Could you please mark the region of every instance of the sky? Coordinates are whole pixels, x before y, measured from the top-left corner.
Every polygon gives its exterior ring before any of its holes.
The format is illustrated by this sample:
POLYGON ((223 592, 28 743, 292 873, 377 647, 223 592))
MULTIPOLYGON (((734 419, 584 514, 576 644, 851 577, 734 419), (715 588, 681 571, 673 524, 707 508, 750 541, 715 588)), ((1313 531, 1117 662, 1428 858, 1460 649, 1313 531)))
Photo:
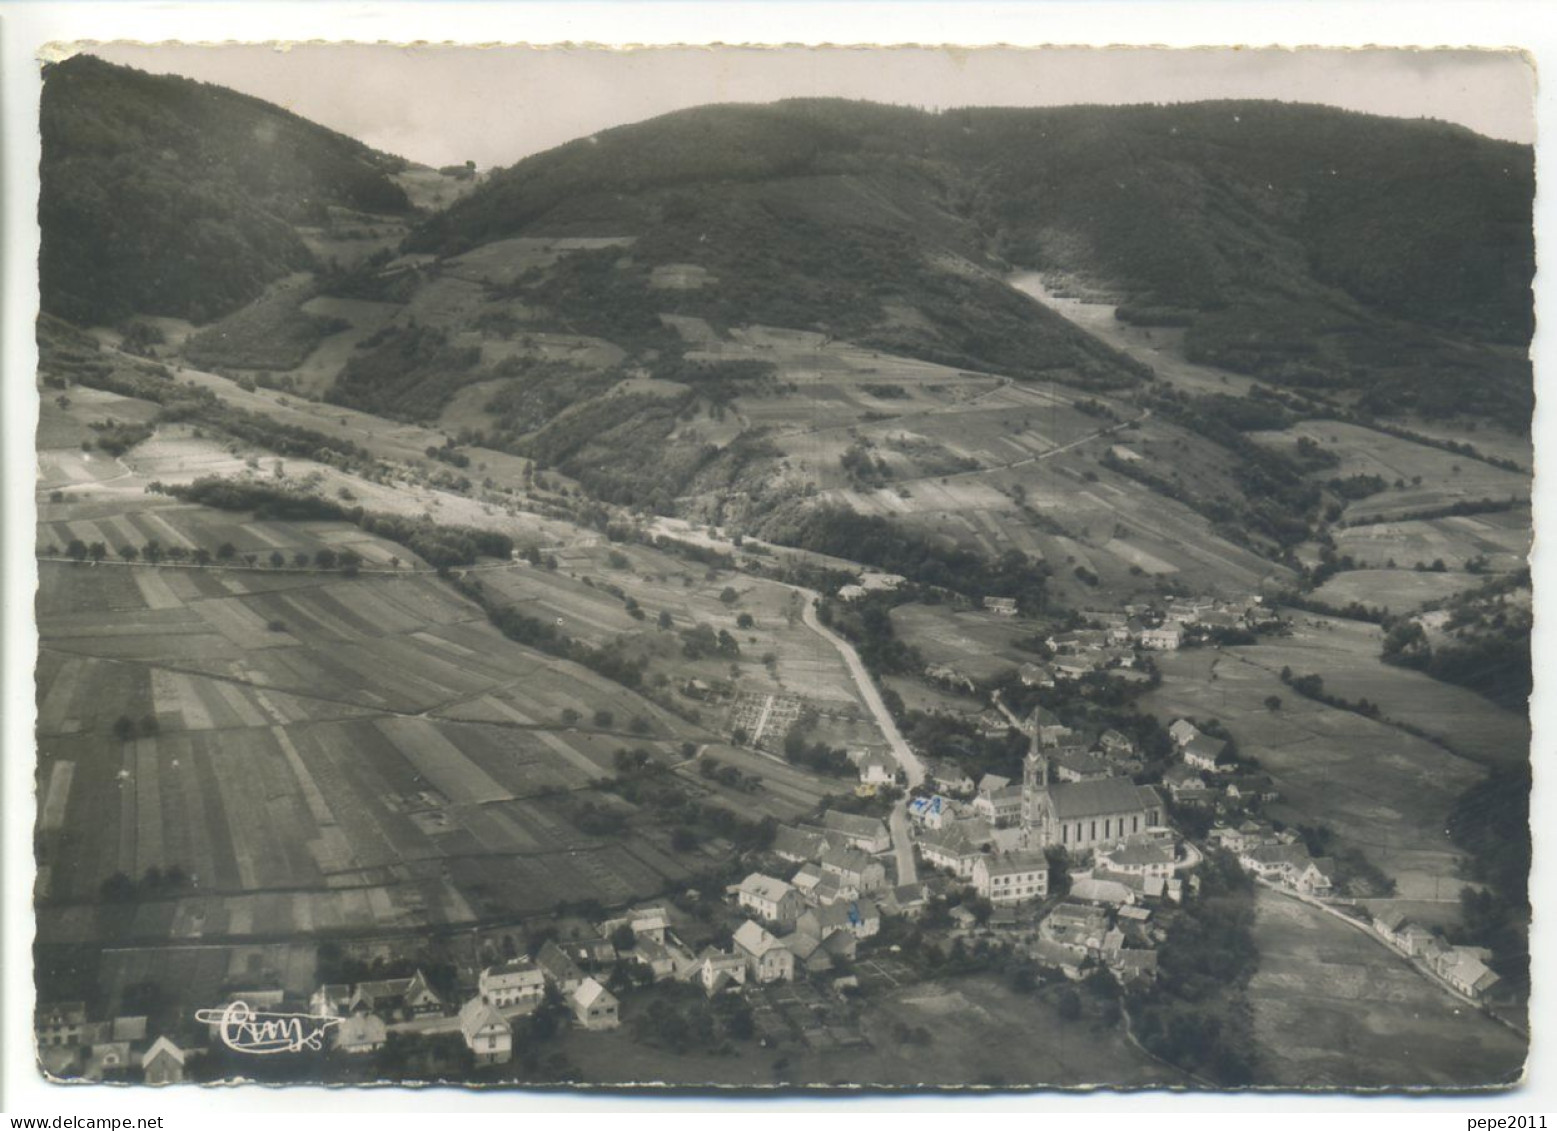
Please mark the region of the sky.
POLYGON ((111 61, 228 86, 273 102, 379 149, 436 167, 471 160, 483 168, 502 165, 603 129, 710 102, 770 102, 787 97, 836 96, 936 109, 965 105, 1042 106, 1084 103, 1110 104, 1252 98, 1326 104, 1375 114, 1452 121, 1491 137, 1533 143, 1536 71, 1525 57, 1515 52, 1386 49, 936 48, 751 48, 695 47, 630 49, 341 45, 152 45, 113 43, 83 48, 111 61))

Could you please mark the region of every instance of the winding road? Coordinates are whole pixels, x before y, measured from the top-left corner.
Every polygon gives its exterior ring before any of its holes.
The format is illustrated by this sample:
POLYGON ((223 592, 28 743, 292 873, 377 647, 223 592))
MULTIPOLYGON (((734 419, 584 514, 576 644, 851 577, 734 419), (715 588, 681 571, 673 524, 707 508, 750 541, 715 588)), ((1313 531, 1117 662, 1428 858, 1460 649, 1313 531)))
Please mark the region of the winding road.
MULTIPOLYGON (((817 593, 795 586, 804 598, 802 617, 807 627, 831 643, 843 658, 863 700, 875 719, 904 775, 910 789, 923 784, 926 774, 924 764, 901 735, 876 686, 852 645, 821 622, 816 613, 817 593)), ((907 818, 907 797, 894 806, 888 822, 897 866, 897 884, 902 885, 917 882, 917 870, 907 818)))

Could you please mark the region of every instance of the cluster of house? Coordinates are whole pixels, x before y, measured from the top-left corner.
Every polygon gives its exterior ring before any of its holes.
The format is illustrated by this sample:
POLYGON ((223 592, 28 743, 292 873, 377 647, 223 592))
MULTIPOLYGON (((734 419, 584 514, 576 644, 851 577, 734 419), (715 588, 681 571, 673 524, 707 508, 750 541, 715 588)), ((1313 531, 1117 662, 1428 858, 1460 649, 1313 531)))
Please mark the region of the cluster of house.
POLYGON ((95 1081, 138 1067, 149 1085, 182 1082, 188 1051, 165 1035, 149 1036, 146 1016, 119 1016, 109 1019, 89 1020, 85 1002, 73 1001, 40 1005, 35 1012, 34 1030, 40 1064, 49 1075, 64 1078, 80 1077, 95 1081))
POLYGON ((1209 842, 1233 853, 1246 873, 1270 883, 1285 886, 1314 898, 1328 898, 1336 894, 1337 879, 1334 861, 1328 857, 1312 857, 1302 839, 1290 831, 1277 832, 1269 823, 1247 819, 1236 825, 1219 824, 1212 827, 1208 835, 1209 842))
POLYGON ((890 833, 881 819, 829 809, 815 823, 781 827, 777 831, 771 853, 787 876, 754 871, 728 890, 728 895, 748 917, 734 933, 731 952, 706 951, 697 960, 704 967, 703 984, 710 993, 741 984, 793 979, 800 972, 812 974, 831 970, 839 959, 853 959, 859 942, 878 934, 884 916, 919 914, 929 897, 924 884, 892 885, 880 855, 891 849, 890 833))
POLYGON ((1382 938, 1402 954, 1420 961, 1458 992, 1475 1001, 1481 1001, 1489 996, 1500 981, 1500 977, 1486 966, 1492 954, 1487 948, 1449 945, 1443 938, 1397 911, 1379 914, 1373 920, 1373 927, 1382 938))
POLYGON ((1180 759, 1164 772, 1163 784, 1177 805, 1202 807, 1217 806, 1247 809, 1252 803, 1277 800, 1279 792, 1270 776, 1239 760, 1226 740, 1203 732, 1190 721, 1180 718, 1167 729, 1180 759))

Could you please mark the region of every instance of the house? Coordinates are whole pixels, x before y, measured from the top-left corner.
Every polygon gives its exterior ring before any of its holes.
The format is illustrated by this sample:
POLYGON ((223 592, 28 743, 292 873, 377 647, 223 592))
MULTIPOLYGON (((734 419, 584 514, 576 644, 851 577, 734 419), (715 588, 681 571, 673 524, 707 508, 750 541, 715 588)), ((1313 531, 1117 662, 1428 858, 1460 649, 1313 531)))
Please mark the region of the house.
POLYGON ((1485 965, 1486 953, 1478 948, 1454 947, 1441 957, 1437 965, 1438 974, 1460 993, 1480 1001, 1501 979, 1485 965))
POLYGON ((1335 867, 1333 859, 1326 857, 1311 858, 1306 867, 1297 876, 1294 881, 1296 888, 1305 894, 1318 898, 1328 898, 1334 893, 1335 883, 1335 867))
POLYGON ((1011 784, 1010 779, 993 773, 986 773, 979 780, 976 786, 976 793, 980 795, 993 792, 1002 789, 1011 784))
POLYGON ((819 831, 785 826, 781 826, 776 830, 772 849, 774 853, 784 859, 798 863, 818 859, 829 845, 829 838, 819 831))
POLYGON ((794 955, 776 937, 752 920, 746 920, 736 931, 733 938, 736 949, 744 958, 750 977, 759 984, 792 980, 794 972, 794 955))
POLYGON ((1064 947, 1075 954, 1101 953, 1104 938, 1108 930, 1108 917, 1103 909, 1084 904, 1062 901, 1041 921, 1039 929, 1040 938, 1064 947))
POLYGON ((1019 677, 1022 683, 1026 686, 1052 689, 1055 685, 1054 671, 1049 665, 1040 663, 1023 663, 1019 669, 1019 677))
POLYGON ((1430 957, 1437 937, 1425 927, 1407 918, 1397 910, 1374 916, 1373 923, 1374 929, 1393 947, 1409 957, 1430 957))
POLYGON ((1277 843, 1278 839, 1274 831, 1270 826, 1248 818, 1235 828, 1223 825, 1214 826, 1210 831, 1209 837, 1212 842, 1235 853, 1240 853, 1245 849, 1260 845, 1277 843))
POLYGON ((928 888, 922 881, 898 886, 887 890, 881 898, 881 910, 884 915, 899 915, 912 919, 918 918, 923 913, 928 901, 928 888))
POLYGON ((1029 735, 1036 738, 1040 746, 1055 746, 1073 734, 1072 729, 1064 724, 1054 712, 1040 705, 1034 709, 1029 718, 1026 730, 1029 735))
POLYGON ((985 711, 978 716, 975 725, 980 736, 987 738, 1003 738, 1011 728, 1012 724, 1008 718, 1000 711, 991 709, 985 711))
POLYGON ((863 586, 856 584, 849 584, 839 588, 836 595, 840 601, 849 602, 866 597, 869 591, 863 586))
POLYGON ((909 818, 925 828, 934 830, 942 827, 944 822, 954 814, 954 810, 950 802, 939 794, 931 797, 917 797, 910 801, 907 808, 909 818))
POLYGON ((926 767, 926 780, 931 787, 941 792, 956 795, 965 795, 972 794, 975 788, 975 782, 967 772, 953 765, 946 763, 932 763, 926 767))
POLYGON ((1226 779, 1225 793, 1230 799, 1246 801, 1256 800, 1265 801, 1273 801, 1279 799, 1279 793, 1271 776, 1261 773, 1239 773, 1226 779))
POLYGON ((1175 804, 1182 805, 1207 804, 1214 800, 1215 794, 1209 788, 1200 774, 1192 768, 1183 764, 1176 764, 1168 768, 1163 775, 1163 782, 1175 804))
POLYGON ((1236 767, 1236 760, 1228 750, 1227 741, 1198 733, 1180 747, 1185 765, 1197 770, 1213 773, 1229 773, 1236 767))
POLYGON ((83 1032, 86 1025, 86 1010, 84 1002, 72 1001, 39 1006, 35 1012, 35 1036, 39 1047, 74 1047, 81 1044, 83 1032))
POLYGON ((861 783, 869 785, 892 784, 897 780, 897 762, 892 758, 881 751, 868 751, 859 760, 857 764, 858 775, 861 783))
POLYGON ((110 1075, 120 1073, 131 1065, 132 1059, 129 1042, 109 1040, 93 1043, 90 1047, 82 1074, 86 1079, 96 1081, 101 1080, 110 1075))
POLYGON ((1140 635, 1140 647, 1150 650, 1161 650, 1172 651, 1181 649, 1184 635, 1182 629, 1175 625, 1165 625, 1158 627, 1144 629, 1140 635))
POLYGON ((503 964, 482 969, 478 981, 480 995, 500 1009, 523 1003, 538 1003, 544 995, 545 977, 543 970, 533 961, 527 958, 519 958, 503 964))
POLYGON ((1132 838, 1120 844, 1098 849, 1094 857, 1099 868, 1118 875, 1146 877, 1153 876, 1165 879, 1173 873, 1176 854, 1171 843, 1148 838, 1132 838))
POLYGON ((1168 728, 1168 734, 1175 745, 1180 748, 1184 747, 1189 741, 1202 733, 1195 725, 1186 719, 1181 718, 1174 721, 1168 728))
POLYGON ((1293 885, 1297 879, 1308 867, 1310 859, 1306 849, 1302 844, 1291 843, 1258 846, 1244 849, 1239 856, 1240 865, 1248 872, 1265 880, 1293 885))
POLYGON ((825 948, 823 939, 814 935, 797 931, 781 941, 790 952, 797 966, 809 974, 824 973, 834 968, 833 955, 825 948))
POLYGON ((988 611, 1000 616, 1013 617, 1017 612, 1016 598, 986 596, 983 600, 983 607, 988 611))
POLYGON ((1050 761, 1056 778, 1060 781, 1076 782, 1097 780, 1113 776, 1113 769, 1106 761, 1080 747, 1060 747, 1050 753, 1050 761))
POLYGON ((345 1016, 360 1013, 369 1013, 392 1020, 442 1015, 446 1009, 443 1000, 431 987, 421 970, 417 970, 411 977, 363 981, 349 988, 337 985, 323 985, 313 996, 311 1002, 316 1012, 331 1016, 345 1016))
POLYGON ((618 1028, 620 1021, 618 1000, 600 983, 591 977, 585 979, 574 991, 568 1001, 578 1025, 588 1030, 606 1030, 618 1028))
POLYGON ((721 992, 731 991, 746 983, 747 968, 745 960, 740 953, 727 953, 711 947, 699 955, 690 973, 690 979, 701 985, 705 993, 711 996, 721 992))
POLYGON ((659 942, 647 936, 638 941, 629 956, 633 962, 649 969, 653 982, 658 982, 673 977, 676 971, 675 959, 666 943, 659 942))
POLYGON ((837 931, 846 931, 857 939, 869 938, 879 932, 881 923, 880 911, 873 901, 865 898, 835 902, 829 906, 810 909, 803 913, 797 923, 796 933, 812 936, 821 942, 837 931))
POLYGON ((1094 874, 1084 873, 1072 879, 1070 898, 1096 903, 1106 904, 1117 907, 1134 903, 1135 893, 1129 884, 1113 879, 1100 877, 1094 874))
POLYGON ((819 863, 824 876, 829 873, 837 876, 840 883, 854 888, 861 893, 875 892, 885 886, 885 868, 882 862, 855 848, 834 848, 824 853, 819 863))
POLYGON ((140 1059, 145 1084, 160 1085, 179 1083, 184 1079, 184 1069, 187 1055, 185 1051, 164 1035, 158 1037, 141 1055, 140 1059))
POLYGON ((928 865, 945 870, 960 878, 968 879, 972 877, 976 863, 983 855, 982 850, 972 844, 965 834, 955 827, 923 834, 917 842, 921 856, 928 865))
POLYGON ((1006 825, 1021 819, 1023 803, 1023 786, 1013 784, 988 792, 981 790, 975 798, 972 805, 974 813, 996 825, 1006 825))
POLYGON ((822 827, 825 831, 839 834, 851 845, 867 853, 879 853, 889 850, 891 840, 886 825, 880 819, 836 810, 828 810, 822 816, 822 827))
POLYGON ((1021 853, 989 857, 979 857, 974 866, 972 881, 979 895, 998 905, 1024 902, 1044 898, 1048 892, 1049 866, 1046 856, 1041 853, 1021 853))
POLYGON ((1116 729, 1109 728, 1100 735, 1098 741, 1098 748, 1110 757, 1128 758, 1134 756, 1137 751, 1134 741, 1116 729))
POLYGON ((949 685, 955 688, 972 693, 977 690, 977 685, 973 679, 966 674, 946 664, 933 664, 926 667, 924 674, 927 679, 949 685))
POLYGON ((583 969, 587 971, 610 966, 615 963, 617 956, 616 948, 607 938, 598 938, 571 940, 562 945, 565 953, 583 969))
POLYGON ((1155 978, 1158 970, 1158 955, 1155 949, 1132 949, 1121 949, 1112 965, 1121 978, 1126 981, 1149 981, 1155 978))
POLYGON ((1031 958, 1041 966, 1059 970, 1061 974, 1069 980, 1076 981, 1083 977, 1085 972, 1080 964, 1082 960, 1073 949, 1041 937, 1027 946, 1027 952, 1031 958))
POLYGON ((1053 669, 1057 679, 1062 678, 1068 681, 1076 681, 1098 669, 1099 665, 1095 659, 1075 656, 1058 657, 1053 663, 1053 669))
POLYGON ((803 902, 800 892, 783 880, 756 872, 748 875, 736 889, 737 901, 740 906, 760 918, 771 921, 785 921, 794 919, 801 911, 803 902))
POLYGON ((458 1015, 459 1029, 467 1047, 473 1054, 478 1065, 507 1063, 512 1056, 512 1031, 510 1025, 492 1004, 481 997, 475 997, 466 1002, 458 1015))
POLYGON ((548 940, 540 949, 536 956, 536 963, 541 969, 546 982, 554 986, 565 996, 571 993, 583 979, 584 975, 577 963, 565 953, 554 940, 548 940))
POLYGON ((387 1028, 383 1019, 374 1013, 360 1011, 351 1014, 334 1027, 334 1047, 344 1053, 354 1055, 368 1054, 382 1048, 387 1038, 387 1028))

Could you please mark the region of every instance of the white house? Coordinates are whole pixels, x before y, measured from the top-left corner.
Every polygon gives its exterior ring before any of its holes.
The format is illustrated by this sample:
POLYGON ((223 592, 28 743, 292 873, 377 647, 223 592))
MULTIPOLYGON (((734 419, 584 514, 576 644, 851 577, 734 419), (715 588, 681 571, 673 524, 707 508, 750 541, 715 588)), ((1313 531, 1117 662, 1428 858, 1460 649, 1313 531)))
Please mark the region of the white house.
POLYGON ((467 1046, 474 1055, 477 1064, 507 1063, 512 1052, 512 1033, 510 1025, 492 1004, 479 996, 466 1002, 459 1013, 459 1028, 467 1046))
POLYGON ((736 889, 738 904, 760 918, 772 921, 792 920, 800 912, 803 902, 799 892, 790 884, 781 879, 755 872, 748 875, 736 889))
POLYGON ((545 992, 545 972, 533 961, 527 958, 520 958, 504 964, 483 969, 478 979, 478 988, 481 995, 498 1008, 504 1008, 527 1002, 539 1002, 545 992))
POLYGON ((745 960, 750 977, 758 983, 793 980, 795 955, 776 937, 752 920, 746 920, 734 933, 733 940, 735 947, 745 960))
POLYGON ((620 1023, 618 1000, 599 982, 591 977, 581 982, 568 1000, 578 1024, 589 1030, 604 1030, 617 1028, 620 1023))
POLYGON ((980 857, 974 864, 972 876, 974 887, 980 895, 996 904, 1012 904, 1045 898, 1048 892, 1049 864, 1043 853, 1017 853, 1005 855, 980 857))

